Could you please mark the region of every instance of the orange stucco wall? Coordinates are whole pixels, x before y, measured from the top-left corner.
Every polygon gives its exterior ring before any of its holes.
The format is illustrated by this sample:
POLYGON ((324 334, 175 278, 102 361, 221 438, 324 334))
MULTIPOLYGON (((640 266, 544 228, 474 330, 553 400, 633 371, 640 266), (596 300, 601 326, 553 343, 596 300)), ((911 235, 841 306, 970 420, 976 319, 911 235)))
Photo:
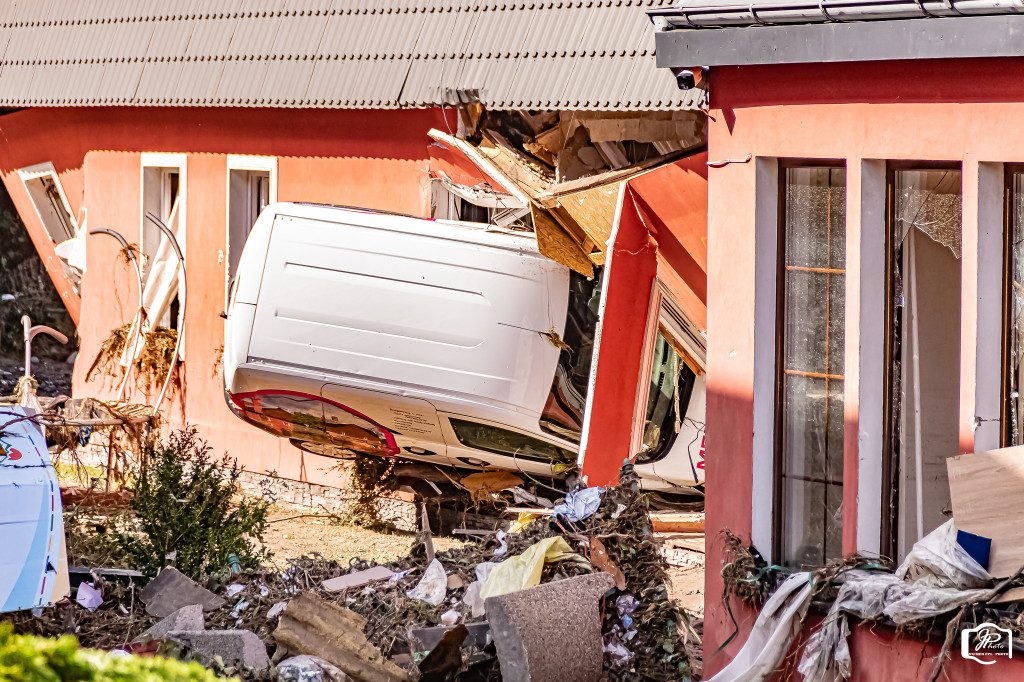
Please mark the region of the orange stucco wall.
MULTIPOLYGON (((29 109, 0 117, 0 173, 60 289, 60 268, 30 202, 16 169, 51 160, 74 211, 86 213, 88 229, 112 228, 137 244, 141 227, 141 165, 143 152, 187 153, 186 223, 187 315, 184 340, 184 391, 172 396, 171 422, 183 419, 197 425, 216 453, 228 452, 252 472, 274 471, 286 477, 328 484, 341 482, 341 473, 329 470, 336 461, 300 452, 286 442, 247 425, 233 416, 223 402, 218 353, 223 341, 223 322, 218 313, 224 309, 228 153, 278 157, 277 198, 281 201, 305 201, 363 206, 428 216, 430 201, 427 168, 428 129, 444 126, 441 110, 348 111, 273 109, 86 108, 78 109, 29 109)), ((115 388, 110 377, 96 376, 86 382, 86 372, 100 344, 112 330, 131 319, 139 300, 134 274, 118 257, 118 244, 107 236, 88 237, 88 268, 81 285, 81 313, 75 300, 64 297, 77 322, 82 348, 74 373, 74 394, 108 398, 115 388)))
MULTIPOLYGON (((753 425, 756 179, 759 159, 792 158, 845 159, 847 166, 847 313, 845 409, 846 413, 843 518, 845 551, 858 550, 858 467, 881 454, 858 442, 859 420, 884 408, 883 395, 859 396, 860 322, 881 312, 860 301, 861 269, 874 254, 860 253, 861 189, 860 168, 878 160, 951 160, 963 163, 963 222, 960 450, 968 453, 974 450, 975 371, 978 334, 999 335, 999 329, 977 330, 978 268, 1000 267, 1000 263, 978 263, 978 175, 981 162, 1024 162, 1024 69, 1024 59, 996 59, 757 67, 717 67, 710 73, 709 160, 740 160, 709 170, 708 298, 709 352, 707 438, 707 508, 708 570, 706 574, 705 671, 713 673, 729 661, 743 640, 754 614, 735 605, 741 633, 725 651, 710 657, 734 629, 720 600, 722 549, 718 531, 726 529, 749 539, 754 517, 771 513, 770 504, 754 508, 755 492, 767 484, 752 478, 754 457, 771 457, 771 452, 755 452, 753 425)), ((859 632, 853 639, 855 680, 925 680, 936 647, 927 648, 923 665, 921 645, 859 632)), ((980 666, 954 656, 949 679, 997 680, 1021 674, 1002 665, 980 666)), ((869 200, 864 210, 877 209, 869 200)))

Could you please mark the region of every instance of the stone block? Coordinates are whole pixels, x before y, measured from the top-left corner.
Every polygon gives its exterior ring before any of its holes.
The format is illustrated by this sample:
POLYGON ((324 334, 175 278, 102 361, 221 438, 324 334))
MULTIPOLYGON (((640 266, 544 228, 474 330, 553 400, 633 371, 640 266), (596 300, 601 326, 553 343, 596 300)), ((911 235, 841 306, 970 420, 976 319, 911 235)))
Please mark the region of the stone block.
POLYGON ((216 630, 202 631, 173 631, 168 634, 168 638, 188 648, 199 661, 208 666, 218 655, 226 666, 243 665, 260 671, 269 667, 270 663, 264 643, 252 632, 245 630, 216 630))
POLYGON ((173 567, 167 567, 140 592, 140 598, 145 604, 145 611, 155 617, 166 617, 183 607, 194 604, 201 604, 205 612, 224 606, 225 600, 204 588, 173 567))
POLYGON ((536 587, 485 599, 485 610, 498 655, 503 682, 596 682, 601 679, 603 658, 599 598, 615 584, 612 577, 604 572, 546 583, 536 587))
POLYGON ((161 620, 154 625, 134 641, 140 641, 148 636, 152 639, 166 638, 171 631, 204 631, 204 624, 203 609, 201 604, 193 604, 181 608, 161 620))

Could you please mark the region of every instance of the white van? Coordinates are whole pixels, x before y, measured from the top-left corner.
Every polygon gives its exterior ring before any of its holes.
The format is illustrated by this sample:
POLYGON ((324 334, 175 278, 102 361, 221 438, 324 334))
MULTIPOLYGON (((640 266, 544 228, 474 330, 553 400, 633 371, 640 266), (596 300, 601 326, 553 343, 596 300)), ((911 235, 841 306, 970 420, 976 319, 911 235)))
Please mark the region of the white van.
MULTIPOLYGON (((600 274, 592 281, 539 254, 533 235, 480 224, 427 220, 381 212, 320 205, 277 203, 264 210, 248 236, 231 289, 224 350, 224 379, 229 404, 239 417, 312 453, 344 458, 360 455, 397 456, 460 468, 497 467, 550 478, 575 467, 590 381, 592 351, 600 299, 600 274)), ((660 337, 654 356, 647 426, 637 468, 648 489, 670 491, 703 484, 704 377, 692 372, 660 337), (687 418, 676 419, 676 408, 687 418)))

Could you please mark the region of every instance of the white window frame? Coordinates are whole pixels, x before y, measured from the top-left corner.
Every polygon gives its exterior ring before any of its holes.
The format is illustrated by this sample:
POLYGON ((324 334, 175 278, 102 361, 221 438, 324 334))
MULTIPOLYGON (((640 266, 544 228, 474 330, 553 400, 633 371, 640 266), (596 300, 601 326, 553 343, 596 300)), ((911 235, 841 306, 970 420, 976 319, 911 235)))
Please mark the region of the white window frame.
POLYGON ((54 241, 28 186, 27 181, 46 177, 52 180, 65 210, 69 216, 74 233, 70 238, 75 238, 80 230, 77 218, 68 201, 59 177, 51 161, 20 169, 17 171, 20 178, 39 219, 47 234, 55 244, 60 243, 54 241))
MULTIPOLYGON (((145 229, 147 222, 145 206, 145 172, 147 168, 177 169, 179 177, 178 184, 178 212, 179 232, 187 234, 186 224, 187 210, 187 153, 143 153, 141 157, 140 170, 140 229, 138 246, 141 253, 145 254, 144 243, 145 229)), ((171 198, 166 195, 168 188, 168 184, 162 181, 161 190, 164 194, 163 200, 166 204, 171 198)), ((186 243, 180 242, 179 246, 184 257, 186 253, 186 243)), ((165 169, 162 179, 167 176, 165 169)))
POLYGON ((278 202, 277 192, 278 172, 278 157, 272 156, 229 154, 227 158, 227 167, 225 175, 225 218, 224 247, 219 259, 224 267, 224 305, 227 310, 230 285, 230 252, 231 230, 231 171, 250 171, 265 172, 269 173, 268 205, 278 202))

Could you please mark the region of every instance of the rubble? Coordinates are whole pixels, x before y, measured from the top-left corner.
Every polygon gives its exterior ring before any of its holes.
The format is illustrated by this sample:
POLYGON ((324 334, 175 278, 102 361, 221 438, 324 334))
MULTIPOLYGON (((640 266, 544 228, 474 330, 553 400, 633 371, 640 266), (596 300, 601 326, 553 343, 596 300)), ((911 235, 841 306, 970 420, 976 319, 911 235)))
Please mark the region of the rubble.
POLYGON ((215 663, 231 667, 242 666, 259 671, 265 670, 271 665, 264 643, 253 633, 247 630, 200 630, 198 631, 173 631, 168 634, 168 639, 187 647, 195 658, 205 665, 209 666, 215 663))
POLYGON ((407 673, 393 663, 383 658, 380 652, 368 641, 362 631, 367 622, 356 613, 308 593, 304 593, 289 603, 287 610, 282 614, 279 625, 273 636, 280 646, 293 653, 314 655, 338 667, 358 682, 399 682, 412 679, 407 673))
POLYGON ((140 592, 140 598, 145 604, 146 613, 161 618, 168 616, 183 607, 195 604, 201 604, 205 612, 218 609, 225 604, 225 600, 199 585, 173 567, 167 567, 140 592))
POLYGON ((381 566, 377 566, 366 570, 355 573, 337 577, 323 582, 322 585, 323 589, 329 592, 334 592, 354 587, 358 587, 374 581, 391 578, 393 574, 391 570, 381 566))
POLYGON ((502 678, 505 682, 593 682, 600 679, 602 670, 602 619, 598 599, 615 586, 610 575, 599 573, 562 580, 486 599, 485 608, 501 666, 502 678))
POLYGON ((202 605, 198 604, 192 604, 181 608, 167 616, 134 640, 136 642, 143 641, 147 638, 152 639, 159 639, 166 638, 172 631, 200 631, 205 629, 202 605))

